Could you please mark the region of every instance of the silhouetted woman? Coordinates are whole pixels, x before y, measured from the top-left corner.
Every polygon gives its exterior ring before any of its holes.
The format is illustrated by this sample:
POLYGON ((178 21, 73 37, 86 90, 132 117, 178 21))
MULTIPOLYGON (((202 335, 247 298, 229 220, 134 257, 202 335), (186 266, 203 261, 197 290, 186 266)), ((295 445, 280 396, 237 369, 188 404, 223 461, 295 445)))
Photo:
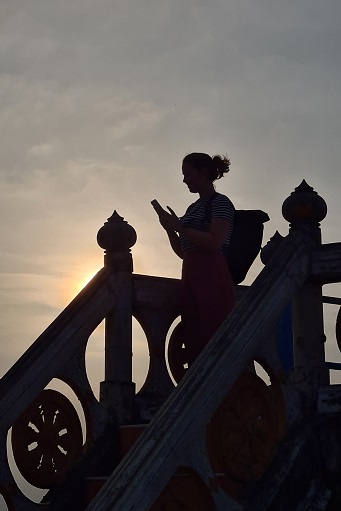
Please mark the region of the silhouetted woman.
POLYGON ((183 259, 181 285, 181 318, 182 328, 181 333, 190 365, 205 346, 232 310, 235 303, 235 292, 233 282, 223 250, 223 245, 228 245, 233 227, 234 207, 229 198, 215 191, 214 182, 222 177, 229 171, 230 163, 228 157, 216 155, 212 157, 204 153, 190 153, 184 159, 182 165, 183 180, 191 193, 199 194, 199 198, 188 207, 184 215, 179 219, 172 209, 167 207, 170 213, 164 210, 158 210, 160 222, 166 231, 172 248, 177 255, 183 259))

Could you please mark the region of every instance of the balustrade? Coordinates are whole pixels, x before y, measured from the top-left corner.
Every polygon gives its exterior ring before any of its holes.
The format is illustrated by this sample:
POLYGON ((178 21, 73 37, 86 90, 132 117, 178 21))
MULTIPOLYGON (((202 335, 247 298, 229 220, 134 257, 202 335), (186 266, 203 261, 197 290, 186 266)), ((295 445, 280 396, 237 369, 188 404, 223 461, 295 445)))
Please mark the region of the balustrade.
MULTIPOLYGON (((328 365, 325 361, 322 292, 322 284, 341 281, 341 244, 321 245, 320 224, 327 212, 325 201, 303 181, 283 204, 283 214, 290 224, 289 234, 284 238, 277 233, 263 250, 264 269, 251 287, 238 286, 238 301, 235 311, 217 333, 190 370, 186 370, 186 359, 179 325, 171 332, 171 327, 179 316, 178 292, 180 280, 134 274, 130 250, 136 241, 135 230, 115 212, 98 232, 97 241, 105 251, 104 267, 35 342, 2 379, 0 386, 0 490, 10 511, 36 511, 41 505, 30 500, 18 487, 9 464, 8 437, 17 467, 28 483, 49 490, 45 500, 45 507, 52 510, 83 509, 81 500, 84 477, 90 475, 110 476, 104 488, 88 507, 88 511, 134 509, 160 511, 170 499, 189 511, 196 497, 198 509, 239 509, 238 496, 244 484, 261 478, 273 460, 287 430, 301 417, 314 413, 314 406, 322 388, 330 388, 328 365), (85 353, 90 334, 105 319, 105 372, 98 399, 93 393, 86 374, 85 353), (138 321, 145 334, 150 356, 149 370, 145 382, 137 393, 132 378, 132 316, 138 321), (146 425, 145 431, 119 465, 119 427, 132 424, 146 425), (84 425, 71 402, 63 395, 46 387, 54 379, 63 381, 73 390, 83 410, 84 425), (293 336, 289 331, 280 347, 278 331, 293 318, 293 336), (266 379, 255 372, 255 366, 261 367, 266 379), (283 349, 290 361, 289 365, 283 362, 283 349)), ((336 327, 337 343, 341 343, 339 311, 336 327)), ((332 400, 329 393, 324 403, 332 400)))

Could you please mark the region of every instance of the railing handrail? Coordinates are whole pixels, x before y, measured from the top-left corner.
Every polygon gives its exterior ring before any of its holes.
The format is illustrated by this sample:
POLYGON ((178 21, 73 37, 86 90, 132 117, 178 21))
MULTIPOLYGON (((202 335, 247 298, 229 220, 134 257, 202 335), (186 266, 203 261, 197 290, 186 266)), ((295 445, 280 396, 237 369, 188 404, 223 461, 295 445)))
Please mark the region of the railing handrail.
POLYGON ((135 445, 110 477, 102 489, 87 508, 87 511, 116 511, 124 509, 144 511, 149 508, 178 466, 186 463, 189 448, 193 444, 194 430, 203 432, 205 425, 250 359, 254 356, 260 338, 269 331, 297 287, 302 284, 308 275, 310 260, 310 241, 302 232, 293 232, 281 243, 281 248, 262 271, 229 318, 218 331, 175 390, 146 429, 135 445))
POLYGON ((55 376, 60 368, 75 354, 82 344, 87 342, 88 338, 98 325, 115 306, 115 295, 114 286, 115 276, 110 268, 104 267, 97 274, 36 340, 2 378, 0 382, 0 434, 5 433, 25 409, 55 376))

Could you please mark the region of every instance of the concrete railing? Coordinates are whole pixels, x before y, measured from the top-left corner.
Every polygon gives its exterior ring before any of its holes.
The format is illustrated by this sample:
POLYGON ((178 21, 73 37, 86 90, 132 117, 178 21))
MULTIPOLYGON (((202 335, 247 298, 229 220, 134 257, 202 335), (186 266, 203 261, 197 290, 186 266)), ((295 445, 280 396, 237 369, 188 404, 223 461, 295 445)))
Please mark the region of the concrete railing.
MULTIPOLYGON (((208 493, 217 510, 236 509, 236 504, 222 489, 216 479, 210 461, 209 449, 207 444, 208 426, 219 409, 224 403, 238 378, 249 367, 253 360, 260 360, 270 372, 272 392, 279 392, 275 398, 280 409, 280 394, 286 399, 279 382, 281 370, 272 330, 287 303, 304 282, 309 272, 311 248, 309 237, 300 232, 293 232, 283 242, 280 249, 266 266, 229 318, 219 330, 139 439, 135 446, 113 473, 101 491, 88 507, 87 511, 120 511, 124 509, 137 510, 161 509, 157 500, 179 467, 186 467, 189 472, 193 471, 200 478, 203 494, 208 493)), ((287 420, 292 421, 301 411, 295 399, 285 405, 290 412, 287 420)), ((277 410, 275 405, 273 412, 276 416, 278 431, 274 433, 278 440, 283 432, 279 431, 283 424, 280 416, 282 412, 277 410)))
POLYGON ((88 380, 85 365, 85 351, 89 337, 94 330, 116 305, 115 273, 109 268, 103 268, 70 304, 28 349, 0 381, 0 490, 10 509, 29 511, 40 507, 24 496, 18 488, 9 465, 9 453, 7 444, 8 432, 12 428, 9 445, 16 456, 19 472, 34 486, 47 489, 60 481, 60 474, 77 458, 83 455, 103 434, 112 419, 105 407, 101 405, 94 395, 88 380), (55 378, 61 380, 71 387, 79 400, 83 410, 85 419, 85 444, 82 440, 82 433, 76 413, 67 399, 57 392, 45 391, 45 387, 55 378), (47 454, 45 458, 42 445, 46 444, 45 434, 48 427, 51 435, 50 449, 55 449, 55 455, 47 454), (61 434, 59 451, 54 429, 61 434), (61 422, 57 427, 57 414, 61 422))
MULTIPOLYGON (((134 421, 147 422, 159 411, 134 449, 117 468, 99 495, 88 507, 89 511, 158 509, 160 492, 170 487, 172 475, 181 466, 194 475, 194 492, 204 496, 218 509, 233 509, 236 505, 215 472, 236 472, 245 480, 261 473, 270 462, 285 428, 293 424, 299 414, 310 414, 322 386, 327 390, 323 396, 325 406, 334 399, 328 387, 328 370, 324 360, 322 293, 322 284, 341 281, 341 243, 321 245, 319 223, 326 213, 326 209, 317 194, 303 182, 284 203, 285 216, 291 223, 290 232, 254 283, 243 295, 231 317, 224 324, 175 390, 167 365, 165 346, 170 327, 179 314, 178 295, 179 280, 133 274, 130 249, 136 240, 136 232, 115 212, 98 233, 98 242, 105 251, 105 266, 35 342, 2 379, 0 385, 0 491, 11 510, 37 511, 41 506, 30 501, 18 489, 8 462, 8 433, 11 428, 18 459, 27 459, 36 432, 32 426, 32 417, 36 420, 48 417, 51 397, 58 400, 52 421, 64 414, 68 421, 66 444, 72 455, 67 464, 74 461, 89 465, 86 455, 101 439, 107 430, 134 421), (226 411, 235 415, 241 389, 246 398, 254 391, 267 410, 267 420, 258 424, 255 416, 252 423, 273 431, 266 438, 267 452, 251 476, 246 468, 231 464, 230 456, 224 448, 222 461, 217 462, 217 452, 211 455, 215 435, 230 448, 229 442, 217 435, 217 425, 226 411), (105 318, 105 379, 101 384, 99 401, 93 394, 86 373, 85 354, 89 336, 105 318), (150 354, 150 366, 145 383, 136 395, 132 377, 132 329, 131 322, 133 315, 145 331, 150 354), (290 301, 292 311, 294 366, 289 380, 285 378, 278 350, 276 327, 278 319, 290 301), (53 378, 61 379, 73 389, 83 408, 86 425, 85 442, 73 451, 72 433, 79 435, 78 421, 63 399, 44 390, 53 378), (267 385, 251 371, 255 360, 267 373, 271 383, 267 385), (318 206, 309 203, 312 196, 318 206)), ((45 471, 44 488, 64 486, 59 476, 69 473, 54 462, 54 469, 45 471)), ((23 463, 23 475, 36 472, 38 481, 45 468, 40 459, 23 463)), ((55 506, 53 502, 45 504, 47 508, 64 510, 71 489, 65 486, 65 499, 55 506)), ((111 460, 112 468, 118 464, 111 460)))

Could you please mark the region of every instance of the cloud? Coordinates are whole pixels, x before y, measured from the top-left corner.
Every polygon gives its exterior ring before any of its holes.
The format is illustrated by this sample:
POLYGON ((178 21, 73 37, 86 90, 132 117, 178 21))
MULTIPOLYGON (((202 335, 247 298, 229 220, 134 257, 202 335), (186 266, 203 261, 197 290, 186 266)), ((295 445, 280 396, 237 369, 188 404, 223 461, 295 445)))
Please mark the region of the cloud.
POLYGON ((2 242, 0 253, 0 287, 3 304, 8 306, 0 321, 7 334, 15 326, 14 338, 30 340, 45 327, 55 311, 67 305, 76 283, 103 265, 103 252, 96 244, 97 231, 115 209, 137 230, 138 240, 133 249, 135 271, 175 277, 180 275, 180 261, 172 253, 150 205, 153 198, 181 213, 193 198, 182 185, 181 160, 186 153, 199 150, 213 154, 227 151, 232 161, 231 173, 217 184, 218 190, 229 195, 238 208, 261 208, 269 213, 271 220, 265 227, 265 242, 278 228, 284 236, 289 228, 281 215, 281 204, 304 177, 328 202, 329 214, 322 224, 324 241, 335 241, 339 235, 339 214, 340 108, 339 24, 341 5, 338 0, 289 2, 275 3, 269 0, 241 0, 237 2, 165 1, 148 0, 142 5, 136 0, 82 0, 53 2, 25 0, 2 0, 0 7, 0 53, 2 64, 0 76, 0 234, 2 242), (27 330, 13 324, 19 312, 27 330))

